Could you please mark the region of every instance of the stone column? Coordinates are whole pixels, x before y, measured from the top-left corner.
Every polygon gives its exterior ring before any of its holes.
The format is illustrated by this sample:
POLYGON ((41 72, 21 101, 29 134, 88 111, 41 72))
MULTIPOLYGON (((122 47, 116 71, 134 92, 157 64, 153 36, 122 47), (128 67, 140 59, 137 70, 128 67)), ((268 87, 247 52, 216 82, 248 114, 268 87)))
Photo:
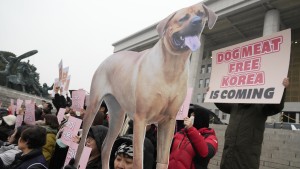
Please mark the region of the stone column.
POLYGON ((196 86, 196 80, 199 73, 199 68, 201 65, 204 52, 204 45, 205 39, 204 35, 201 35, 200 41, 201 45, 199 49, 196 51, 192 53, 190 63, 189 72, 188 87, 190 87, 194 88, 194 89, 191 101, 193 103, 197 96, 197 92, 195 92, 197 84, 196 86))
MULTIPOLYGON (((280 14, 278 10, 274 9, 267 11, 265 15, 263 31, 263 36, 270 35, 274 33, 279 31, 280 27, 280 14)), ((267 120, 268 124, 269 123, 279 122, 275 119, 278 119, 279 115, 278 113, 277 115, 269 116, 267 120)))
POLYGON ((275 33, 273 32, 278 32, 280 28, 280 14, 278 10, 277 9, 273 9, 268 11, 267 11, 265 15, 263 31, 263 36, 269 35, 275 33))

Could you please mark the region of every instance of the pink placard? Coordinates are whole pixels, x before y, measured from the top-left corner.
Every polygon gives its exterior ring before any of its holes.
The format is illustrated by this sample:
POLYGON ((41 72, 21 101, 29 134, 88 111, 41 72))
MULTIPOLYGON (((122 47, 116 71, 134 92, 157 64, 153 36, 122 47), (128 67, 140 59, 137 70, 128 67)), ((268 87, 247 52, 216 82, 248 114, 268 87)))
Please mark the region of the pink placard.
POLYGON ((63 64, 62 60, 61 60, 58 66, 59 70, 59 80, 60 82, 62 78, 63 64))
POLYGON ((183 104, 180 109, 178 113, 177 112, 176 120, 182 120, 186 117, 188 116, 189 105, 191 101, 192 94, 193 88, 188 88, 187 92, 186 97, 183 104))
POLYGON ((67 79, 68 75, 69 67, 64 67, 66 68, 63 68, 62 74, 61 85, 64 85, 67 79))
POLYGON ((61 139, 64 144, 69 145, 71 144, 69 143, 71 143, 74 136, 77 135, 79 129, 81 124, 82 120, 74 117, 72 116, 71 115, 68 119, 68 122, 67 122, 65 127, 64 127, 61 139))
POLYGON ((87 165, 90 155, 92 148, 88 147, 84 147, 83 151, 80 158, 78 166, 78 169, 85 169, 87 165))
POLYGON ((79 110, 83 109, 85 96, 86 93, 87 92, 81 89, 80 90, 74 91, 72 93, 72 109, 75 111, 81 111, 79 110))
POLYGON ((16 128, 22 125, 23 119, 23 115, 17 115, 16 119, 15 128, 16 128))
POLYGON ((65 161, 64 166, 68 165, 70 160, 73 158, 75 158, 76 152, 77 152, 78 144, 73 142, 71 142, 69 146, 69 147, 66 157, 65 161))
POLYGON ((25 100, 25 105, 28 104, 32 103, 32 100, 25 100))
POLYGON ((61 124, 62 119, 63 120, 66 109, 64 108, 60 108, 58 113, 57 116, 59 124, 61 124))
POLYGON ((27 125, 28 124, 35 125, 35 104, 33 103, 29 103, 31 104, 26 104, 25 107, 26 107, 24 121, 27 125))
POLYGON ((66 95, 69 89, 69 87, 71 75, 68 75, 68 76, 65 83, 64 82, 62 94, 65 95, 66 95))
POLYGON ((23 101, 24 100, 18 99, 17 100, 16 113, 17 114, 19 114, 19 111, 22 105, 23 101))

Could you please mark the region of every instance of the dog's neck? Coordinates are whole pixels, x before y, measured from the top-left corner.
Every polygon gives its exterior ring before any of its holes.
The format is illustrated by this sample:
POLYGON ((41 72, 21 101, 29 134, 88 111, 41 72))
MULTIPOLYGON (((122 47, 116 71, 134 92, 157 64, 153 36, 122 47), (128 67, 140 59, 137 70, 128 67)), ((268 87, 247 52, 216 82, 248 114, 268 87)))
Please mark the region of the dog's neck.
POLYGON ((166 46, 166 44, 168 44, 167 40, 164 38, 158 42, 158 48, 159 46, 162 50, 162 56, 165 58, 162 58, 162 64, 164 76, 167 82, 174 82, 183 79, 178 79, 182 77, 182 75, 188 74, 188 66, 185 64, 188 64, 187 61, 191 53, 190 51, 182 52, 176 52, 171 50, 170 46, 166 46), (162 42, 163 40, 164 42, 164 43, 162 42))

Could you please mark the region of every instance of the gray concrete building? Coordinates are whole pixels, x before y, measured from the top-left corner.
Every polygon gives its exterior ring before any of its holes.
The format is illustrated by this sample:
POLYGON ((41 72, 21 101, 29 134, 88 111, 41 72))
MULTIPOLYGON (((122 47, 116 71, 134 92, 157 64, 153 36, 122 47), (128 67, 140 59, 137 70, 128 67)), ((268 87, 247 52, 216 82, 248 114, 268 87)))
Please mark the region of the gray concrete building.
MULTIPOLYGON (((289 28, 292 30, 292 41, 290 61, 290 65, 288 75, 290 79, 290 85, 287 90, 285 107, 283 113, 270 117, 267 122, 279 122, 283 119, 284 122, 295 123, 299 123, 300 119, 300 31, 300 0, 204 0, 203 3, 215 12, 219 16, 217 22, 212 30, 205 28, 201 37, 201 48, 192 54, 190 68, 190 83, 194 88, 192 99, 192 103, 198 104, 211 110, 220 117, 223 122, 228 122, 230 116, 221 112, 212 104, 208 103, 203 103, 206 93, 206 89, 209 85, 210 79, 210 73, 212 68, 211 59, 211 55, 212 51, 246 41, 274 33, 275 32, 289 28)), ((156 29, 157 22, 148 27, 114 43, 114 52, 125 50, 141 51, 145 49, 150 48, 158 41, 158 35, 156 29)), ((275 68, 281 65, 274 65, 275 68)))

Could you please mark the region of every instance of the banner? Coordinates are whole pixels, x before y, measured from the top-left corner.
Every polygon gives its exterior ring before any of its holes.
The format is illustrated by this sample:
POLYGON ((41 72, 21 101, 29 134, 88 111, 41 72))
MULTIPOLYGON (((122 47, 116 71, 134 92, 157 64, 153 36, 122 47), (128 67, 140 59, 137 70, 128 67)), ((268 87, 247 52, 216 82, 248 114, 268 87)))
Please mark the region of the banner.
POLYGON ((187 92, 186 97, 183 104, 180 109, 178 113, 177 112, 176 120, 182 120, 186 117, 188 116, 189 105, 190 105, 191 100, 192 96, 193 88, 188 88, 187 92))
POLYGON ((67 93, 69 89, 69 87, 71 75, 68 75, 68 76, 65 83, 64 83, 63 87, 63 91, 62 95, 64 95, 64 97, 67 93))
POLYGON ((61 141, 65 144, 70 146, 70 142, 71 143, 74 136, 77 135, 79 129, 81 125, 82 120, 74 117, 73 116, 69 116, 68 121, 65 126, 63 130, 62 136, 61 137, 61 141))
POLYGON ((282 85, 283 79, 287 77, 290 59, 291 37, 291 30, 289 29, 283 31, 242 43, 221 49, 212 52, 212 70, 209 89, 204 102, 231 103, 280 103, 284 89, 284 86, 282 85))

